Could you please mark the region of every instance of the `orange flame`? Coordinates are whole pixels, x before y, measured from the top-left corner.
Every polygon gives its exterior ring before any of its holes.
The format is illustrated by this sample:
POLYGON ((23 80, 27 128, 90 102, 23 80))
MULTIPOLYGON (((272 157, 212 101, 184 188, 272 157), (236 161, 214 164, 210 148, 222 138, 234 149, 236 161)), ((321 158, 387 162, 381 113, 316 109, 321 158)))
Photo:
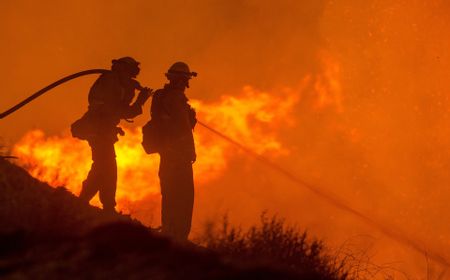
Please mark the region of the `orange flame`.
MULTIPOLYGON (((271 157, 289 154, 289 150, 283 146, 278 137, 280 129, 291 126, 296 122, 293 112, 295 105, 299 103, 306 89, 321 89, 316 91, 316 102, 320 107, 333 106, 342 110, 338 94, 330 100, 330 90, 336 89, 337 80, 330 81, 336 73, 333 69, 323 76, 318 76, 313 79, 309 76, 305 77, 296 89, 284 88, 268 92, 257 90, 247 85, 239 95, 224 95, 217 102, 207 103, 196 100, 191 101, 199 119, 256 152, 271 157)), ((42 130, 34 130, 27 133, 14 147, 14 152, 20 159, 19 164, 26 168, 31 175, 54 186, 64 186, 77 196, 81 189, 81 184, 90 169, 91 159, 90 149, 86 142, 77 140, 66 133, 59 136, 46 136, 42 130)), ((115 144, 117 157, 118 173, 118 180, 116 197, 118 210, 136 216, 139 211, 150 206, 141 206, 142 202, 152 198, 154 204, 158 205, 159 185, 157 172, 159 161, 157 155, 146 155, 141 146, 142 139, 140 128, 125 129, 126 135, 115 144)), ((199 127, 194 131, 198 160, 194 166, 196 186, 201 187, 224 174, 229 160, 236 155, 236 149, 232 149, 228 143, 215 137, 199 127)), ((96 205, 101 205, 96 197, 92 203, 96 205)))
MULTIPOLYGON (((219 102, 208 104, 193 100, 192 105, 197 109, 199 118, 203 120, 258 152, 273 155, 288 152, 276 138, 276 127, 289 123, 291 110, 299 99, 299 92, 285 90, 279 97, 271 97, 267 92, 260 92, 249 87, 245 87, 240 97, 223 96, 219 102)), ((64 186, 75 194, 79 194, 81 187, 81 182, 85 179, 90 167, 90 149, 86 142, 70 137, 67 133, 61 136, 46 136, 42 130, 34 130, 27 133, 14 147, 14 153, 20 157, 20 165, 25 167, 33 176, 54 186, 64 186)), ((125 129, 126 133, 116 144, 116 148, 118 171, 118 186, 117 193, 118 209, 129 213, 128 204, 159 193, 159 185, 157 173, 159 160, 156 155, 146 155, 141 146, 142 139, 140 129, 125 129)), ((233 156, 233 149, 229 149, 229 144, 213 138, 203 130, 196 128, 195 134, 198 158, 198 162, 194 165, 197 185, 201 185, 220 176, 227 165, 227 159, 233 156)), ((99 205, 97 200, 93 203, 99 205)))

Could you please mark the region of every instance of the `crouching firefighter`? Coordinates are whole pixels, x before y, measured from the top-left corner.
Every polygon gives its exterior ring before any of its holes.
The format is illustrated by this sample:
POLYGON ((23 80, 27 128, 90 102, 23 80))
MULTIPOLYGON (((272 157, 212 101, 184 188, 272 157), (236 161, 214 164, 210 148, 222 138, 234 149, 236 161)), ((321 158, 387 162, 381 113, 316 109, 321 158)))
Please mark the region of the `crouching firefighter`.
POLYGON ((162 232, 179 240, 187 240, 191 227, 194 198, 194 186, 192 165, 196 159, 193 131, 196 121, 195 111, 189 104, 184 90, 189 87, 189 80, 198 74, 191 72, 187 64, 182 62, 177 62, 171 66, 166 75, 169 82, 163 88, 156 91, 152 98, 151 113, 151 119, 143 128, 143 146, 147 153, 160 153, 160 159, 159 174, 162 198, 161 211, 162 232))
POLYGON ((137 81, 133 79, 140 73, 139 62, 130 57, 124 57, 113 61, 111 71, 101 75, 95 82, 91 88, 88 97, 89 104, 87 112, 71 126, 72 136, 88 141, 92 152, 92 159, 93 163, 86 179, 83 183, 80 195, 80 199, 88 203, 99 191, 99 197, 105 211, 110 212, 115 212, 115 198, 117 178, 117 172, 116 157, 114 145, 118 140, 117 134, 124 135, 124 132, 118 125, 121 119, 131 119, 142 113, 142 107, 151 94, 150 88, 142 88, 137 81), (135 96, 135 90, 140 90, 139 95, 133 104, 130 104, 135 96))

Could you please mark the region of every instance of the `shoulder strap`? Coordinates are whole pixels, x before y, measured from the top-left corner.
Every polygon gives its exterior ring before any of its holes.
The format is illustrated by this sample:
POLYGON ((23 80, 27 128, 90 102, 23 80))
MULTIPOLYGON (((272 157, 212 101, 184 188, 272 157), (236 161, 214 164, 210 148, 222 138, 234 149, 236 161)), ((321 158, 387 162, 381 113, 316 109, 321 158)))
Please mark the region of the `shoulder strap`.
POLYGON ((158 89, 154 94, 152 99, 152 103, 150 111, 151 119, 160 117, 163 113, 167 115, 169 115, 168 111, 164 105, 164 104, 162 101, 162 95, 164 94, 165 90, 163 89, 158 89))

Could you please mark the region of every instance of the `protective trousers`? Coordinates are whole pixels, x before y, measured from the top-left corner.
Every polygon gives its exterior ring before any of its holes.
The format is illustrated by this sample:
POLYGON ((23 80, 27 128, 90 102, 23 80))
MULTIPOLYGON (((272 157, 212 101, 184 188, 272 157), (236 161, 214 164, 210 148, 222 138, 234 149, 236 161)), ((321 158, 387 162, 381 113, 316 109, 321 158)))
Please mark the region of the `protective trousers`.
POLYGON ((116 204, 115 198, 117 179, 117 170, 116 157, 114 147, 114 142, 103 140, 96 140, 94 141, 89 141, 89 145, 91 146, 93 163, 86 179, 83 183, 82 189, 80 195, 81 200, 88 202, 94 197, 97 192, 99 192, 99 197, 105 211, 113 211, 116 204))
POLYGON ((191 223, 193 210, 194 196, 194 192, 193 171, 191 162, 183 159, 169 159, 161 156, 159 172, 162 200, 161 210, 162 228, 162 232, 171 236, 179 240, 187 240, 191 227, 191 223))

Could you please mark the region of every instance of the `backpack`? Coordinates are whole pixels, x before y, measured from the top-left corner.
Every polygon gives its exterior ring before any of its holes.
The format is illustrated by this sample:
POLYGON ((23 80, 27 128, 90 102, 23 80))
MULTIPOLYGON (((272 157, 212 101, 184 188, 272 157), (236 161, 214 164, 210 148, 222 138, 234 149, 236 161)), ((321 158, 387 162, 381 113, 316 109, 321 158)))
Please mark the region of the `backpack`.
POLYGON ((162 93, 162 89, 155 92, 152 100, 151 113, 151 120, 146 123, 142 128, 143 138, 142 145, 144 149, 147 154, 158 153, 160 152, 163 144, 163 140, 161 124, 160 119, 158 115, 158 110, 160 106, 162 106, 160 98, 160 94, 162 93))
POLYGON ((146 123, 142 128, 143 139, 142 144, 142 145, 144 149, 147 154, 157 153, 160 152, 162 143, 160 130, 159 127, 158 122, 154 119, 152 119, 146 123))
POLYGON ((81 140, 87 140, 95 134, 95 131, 93 127, 91 118, 89 113, 85 113, 83 116, 72 124, 71 125, 71 130, 72 136, 81 140))

